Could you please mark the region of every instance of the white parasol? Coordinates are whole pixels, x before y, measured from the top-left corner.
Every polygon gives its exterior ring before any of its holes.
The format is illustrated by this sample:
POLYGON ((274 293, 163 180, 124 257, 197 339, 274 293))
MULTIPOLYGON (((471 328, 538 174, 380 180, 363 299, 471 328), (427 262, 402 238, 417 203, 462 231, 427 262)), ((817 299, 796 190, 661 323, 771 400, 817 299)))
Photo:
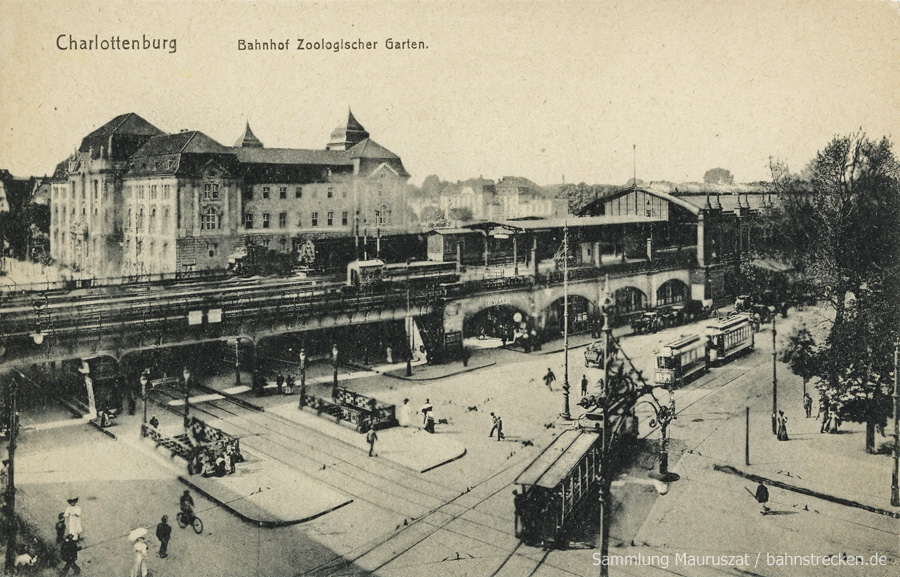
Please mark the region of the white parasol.
POLYGON ((148 532, 146 528, 140 527, 130 532, 128 536, 128 541, 135 541, 141 538, 146 536, 148 532))

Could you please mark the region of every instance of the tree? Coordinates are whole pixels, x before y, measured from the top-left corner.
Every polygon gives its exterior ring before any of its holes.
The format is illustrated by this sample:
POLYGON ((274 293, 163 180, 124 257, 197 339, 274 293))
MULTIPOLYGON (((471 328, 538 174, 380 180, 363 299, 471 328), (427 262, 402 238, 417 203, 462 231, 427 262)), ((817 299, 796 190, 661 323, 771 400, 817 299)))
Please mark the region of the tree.
POLYGON ((729 185, 734 183, 734 178, 730 171, 722 168, 714 168, 709 170, 704 174, 703 181, 708 184, 727 184, 729 185))
POLYGON ((431 205, 423 207, 420 216, 420 221, 425 224, 434 224, 444 220, 444 213, 439 206, 435 206, 431 205))
POLYGON ((810 163, 802 178, 791 173, 784 163, 772 161, 772 189, 778 195, 779 207, 773 211, 771 252, 790 262, 834 312, 834 319, 821 351, 818 375, 824 380, 820 387, 827 398, 833 399, 842 418, 867 424, 866 449, 873 450, 875 426, 882 423, 891 406, 885 392, 890 385, 891 352, 900 324, 900 311, 896 305, 900 296, 900 174, 900 167, 889 139, 871 140, 861 133, 834 138, 810 163))
POLYGON ((448 209, 448 218, 452 220, 456 220, 465 222, 467 221, 471 221, 473 217, 472 210, 467 207, 457 207, 448 209))
POLYGON ((788 337, 788 343, 781 355, 781 361, 787 363, 793 373, 802 378, 803 382, 803 391, 806 395, 806 386, 808 381, 818 374, 821 360, 814 338, 806 326, 795 327, 788 337))

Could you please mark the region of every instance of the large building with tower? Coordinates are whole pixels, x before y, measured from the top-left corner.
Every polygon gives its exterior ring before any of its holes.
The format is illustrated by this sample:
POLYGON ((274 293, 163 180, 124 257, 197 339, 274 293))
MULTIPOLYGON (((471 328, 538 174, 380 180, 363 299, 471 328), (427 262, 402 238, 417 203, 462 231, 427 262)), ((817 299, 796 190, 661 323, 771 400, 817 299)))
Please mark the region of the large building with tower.
POLYGON ((51 224, 51 256, 62 265, 90 277, 167 274, 225 268, 249 246, 261 246, 277 252, 291 253, 309 265, 328 267, 386 236, 403 232, 408 228, 406 194, 408 175, 399 156, 374 141, 350 111, 346 121, 335 129, 324 149, 267 148, 247 125, 234 146, 225 146, 199 131, 166 133, 134 113, 120 115, 84 137, 77 150, 57 167, 50 182, 51 224))

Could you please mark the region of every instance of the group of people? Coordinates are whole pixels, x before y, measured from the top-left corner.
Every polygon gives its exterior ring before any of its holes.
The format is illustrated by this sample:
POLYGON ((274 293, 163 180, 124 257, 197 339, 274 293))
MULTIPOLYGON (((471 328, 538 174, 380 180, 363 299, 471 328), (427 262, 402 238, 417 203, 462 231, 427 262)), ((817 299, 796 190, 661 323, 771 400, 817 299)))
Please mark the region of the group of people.
MULTIPOLYGON (((277 393, 278 395, 286 394, 288 395, 293 394, 294 387, 296 386, 296 381, 293 375, 289 374, 285 377, 281 372, 277 372, 275 378, 277 393)), ((261 373, 257 373, 253 378, 252 383, 252 389, 257 396, 262 396, 266 394, 266 387, 267 383, 266 379, 261 373)))
POLYGON ((60 557, 65 563, 60 575, 67 575, 70 569, 77 575, 82 571, 77 564, 78 551, 83 548, 77 543, 82 537, 83 530, 81 518, 82 510, 77 504, 79 499, 75 497, 67 500, 68 505, 64 511, 59 514, 55 529, 57 542, 60 546, 60 557))
POLYGON ((188 438, 194 452, 189 470, 193 473, 199 472, 205 477, 218 476, 235 473, 235 464, 244 461, 239 445, 239 439, 231 437, 193 417, 187 432, 188 438))

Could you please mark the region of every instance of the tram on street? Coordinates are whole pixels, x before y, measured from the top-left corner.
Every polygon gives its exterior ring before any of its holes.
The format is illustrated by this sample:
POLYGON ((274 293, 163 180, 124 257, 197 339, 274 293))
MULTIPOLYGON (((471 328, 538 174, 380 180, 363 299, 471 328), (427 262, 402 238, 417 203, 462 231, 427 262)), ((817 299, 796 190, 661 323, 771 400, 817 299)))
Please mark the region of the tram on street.
POLYGON ((704 372, 709 369, 709 355, 707 349, 707 340, 699 335, 682 337, 663 346, 656 353, 656 361, 655 383, 659 385, 676 388, 691 378, 704 372))
MULTIPOLYGON (((519 489, 514 491, 515 507, 515 536, 527 544, 549 548, 564 548, 568 542, 567 536, 573 521, 587 506, 588 501, 597 499, 603 464, 604 427, 610 426, 606 433, 610 453, 614 454, 627 445, 626 440, 637 435, 636 420, 629 407, 619 405, 610 408, 608 424, 603 411, 592 411, 585 415, 586 420, 580 420, 577 428, 564 431, 514 480, 519 489)), ((616 462, 607 455, 607 463, 616 462)))
POLYGON ((719 364, 737 355, 753 349, 754 345, 754 334, 749 314, 737 314, 707 326, 705 334, 708 340, 709 362, 713 364, 719 364))

